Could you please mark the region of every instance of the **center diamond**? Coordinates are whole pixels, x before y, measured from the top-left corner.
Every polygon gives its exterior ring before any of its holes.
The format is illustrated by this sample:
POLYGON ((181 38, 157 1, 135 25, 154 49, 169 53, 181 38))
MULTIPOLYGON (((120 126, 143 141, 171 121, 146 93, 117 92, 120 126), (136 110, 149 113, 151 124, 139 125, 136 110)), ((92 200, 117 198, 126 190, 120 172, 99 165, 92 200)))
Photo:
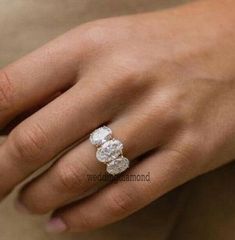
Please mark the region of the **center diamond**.
POLYGON ((98 160, 104 163, 110 162, 118 157, 122 154, 123 145, 119 140, 113 139, 104 143, 101 147, 97 149, 96 156, 98 160))

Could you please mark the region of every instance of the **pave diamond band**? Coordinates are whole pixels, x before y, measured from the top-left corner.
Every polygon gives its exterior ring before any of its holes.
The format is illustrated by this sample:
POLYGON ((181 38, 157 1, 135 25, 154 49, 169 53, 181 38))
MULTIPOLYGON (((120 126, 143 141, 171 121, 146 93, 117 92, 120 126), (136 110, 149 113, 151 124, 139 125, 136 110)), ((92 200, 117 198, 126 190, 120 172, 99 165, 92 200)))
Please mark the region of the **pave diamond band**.
POLYGON ((111 129, 105 126, 104 126, 97 129, 91 133, 90 138, 90 142, 97 147, 96 157, 98 161, 107 164, 106 169, 107 172, 113 175, 116 175, 121 173, 126 170, 129 166, 129 160, 123 156, 122 149, 123 151, 123 144, 119 140, 112 138, 112 133, 111 129))

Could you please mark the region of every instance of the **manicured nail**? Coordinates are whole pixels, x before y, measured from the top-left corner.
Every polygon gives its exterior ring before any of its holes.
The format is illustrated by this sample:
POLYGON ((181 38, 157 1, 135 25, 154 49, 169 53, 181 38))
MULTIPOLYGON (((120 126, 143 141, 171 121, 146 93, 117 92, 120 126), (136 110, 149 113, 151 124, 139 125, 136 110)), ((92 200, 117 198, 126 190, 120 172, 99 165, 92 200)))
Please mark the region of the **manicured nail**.
POLYGON ((23 203, 21 203, 19 199, 16 199, 14 205, 15 205, 15 209, 19 212, 25 214, 31 214, 29 210, 27 209, 23 203))
POLYGON ((50 219, 46 226, 46 231, 50 233, 62 233, 66 231, 68 227, 67 226, 61 218, 57 217, 50 219))

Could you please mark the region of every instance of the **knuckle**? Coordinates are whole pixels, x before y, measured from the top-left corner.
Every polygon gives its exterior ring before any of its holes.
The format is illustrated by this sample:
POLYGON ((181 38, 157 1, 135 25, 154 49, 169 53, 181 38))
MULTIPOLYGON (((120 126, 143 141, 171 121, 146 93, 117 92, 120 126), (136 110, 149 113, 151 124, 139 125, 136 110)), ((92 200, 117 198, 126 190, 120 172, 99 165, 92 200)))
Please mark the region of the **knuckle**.
POLYGON ((141 77, 141 73, 137 70, 131 68, 133 67, 126 68, 126 69, 124 68, 120 70, 120 76, 118 80, 119 82, 118 87, 123 88, 123 84, 125 84, 125 87, 130 90, 138 90, 142 89, 143 92, 144 88, 144 85, 146 81, 143 80, 145 79, 141 77))
POLYGON ((177 110, 178 109, 174 106, 175 105, 170 103, 168 104, 163 105, 165 106, 160 107, 160 111, 159 111, 162 117, 163 126, 169 129, 169 136, 172 136, 172 134, 176 133, 178 129, 180 129, 183 123, 184 123, 180 114, 177 110))
POLYGON ((83 168, 78 168, 72 164, 58 164, 57 169, 57 176, 59 180, 59 187, 62 187, 62 190, 64 190, 68 192, 76 192, 76 193, 80 190, 82 193, 82 189, 83 191, 85 185, 84 180, 84 172, 83 168))
POLYGON ((108 76, 107 80, 103 80, 105 81, 105 88, 109 88, 107 89, 111 92, 119 91, 119 95, 121 93, 129 96, 130 91, 133 91, 133 96, 141 95, 139 94, 144 94, 144 93, 153 86, 148 73, 148 68, 144 66, 139 67, 136 61, 133 56, 128 56, 128 54, 121 54, 121 56, 114 56, 117 60, 117 64, 113 66, 112 62, 107 64, 111 64, 111 66, 107 72, 106 76, 108 76))
POLYGON ((7 72, 5 70, 1 70, 0 73, 0 111, 4 111, 10 109, 10 107, 12 106, 13 96, 14 98, 13 90, 13 86, 12 82, 9 77, 7 72))
POLYGON ((113 192, 109 194, 109 198, 107 202, 108 203, 108 207, 110 211, 111 214, 117 216, 121 216, 126 214, 132 210, 134 206, 133 204, 134 202, 132 196, 131 198, 131 193, 127 193, 123 191, 117 193, 115 192, 113 192))
POLYGON ((35 125, 29 127, 29 126, 24 127, 22 123, 21 127, 19 127, 12 131, 12 132, 9 137, 10 144, 12 148, 14 154, 16 158, 24 159, 25 160, 35 158, 40 155, 47 144, 48 140, 47 135, 43 129, 39 124, 35 124, 35 125))
POLYGON ((94 22, 85 24, 82 33, 82 40, 88 48, 94 50, 94 49, 101 50, 99 49, 107 45, 108 41, 109 43, 110 35, 110 31, 108 27, 104 24, 99 21, 98 22, 94 22))
POLYGON ((103 81, 98 81, 96 84, 97 89, 105 96, 109 98, 110 98, 111 95, 113 98, 117 97, 117 99, 124 97, 128 97, 130 93, 130 91, 133 91, 133 97, 139 96, 139 94, 143 94, 147 88, 146 81, 141 77, 141 73, 140 75, 137 70, 132 69, 132 67, 129 68, 128 66, 124 67, 125 66, 112 66, 112 68, 106 72, 106 76, 101 80, 103 81))

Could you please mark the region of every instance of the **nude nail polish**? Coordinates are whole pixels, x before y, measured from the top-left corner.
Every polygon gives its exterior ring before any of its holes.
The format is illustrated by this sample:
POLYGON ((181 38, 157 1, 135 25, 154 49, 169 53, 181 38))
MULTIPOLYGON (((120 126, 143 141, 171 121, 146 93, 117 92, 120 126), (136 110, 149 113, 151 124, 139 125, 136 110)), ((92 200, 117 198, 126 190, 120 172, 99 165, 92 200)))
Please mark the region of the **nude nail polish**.
POLYGON ((46 231, 50 233, 62 233, 66 231, 67 230, 67 226, 64 221, 60 218, 59 217, 55 217, 55 218, 50 219, 47 224, 46 227, 46 231))

